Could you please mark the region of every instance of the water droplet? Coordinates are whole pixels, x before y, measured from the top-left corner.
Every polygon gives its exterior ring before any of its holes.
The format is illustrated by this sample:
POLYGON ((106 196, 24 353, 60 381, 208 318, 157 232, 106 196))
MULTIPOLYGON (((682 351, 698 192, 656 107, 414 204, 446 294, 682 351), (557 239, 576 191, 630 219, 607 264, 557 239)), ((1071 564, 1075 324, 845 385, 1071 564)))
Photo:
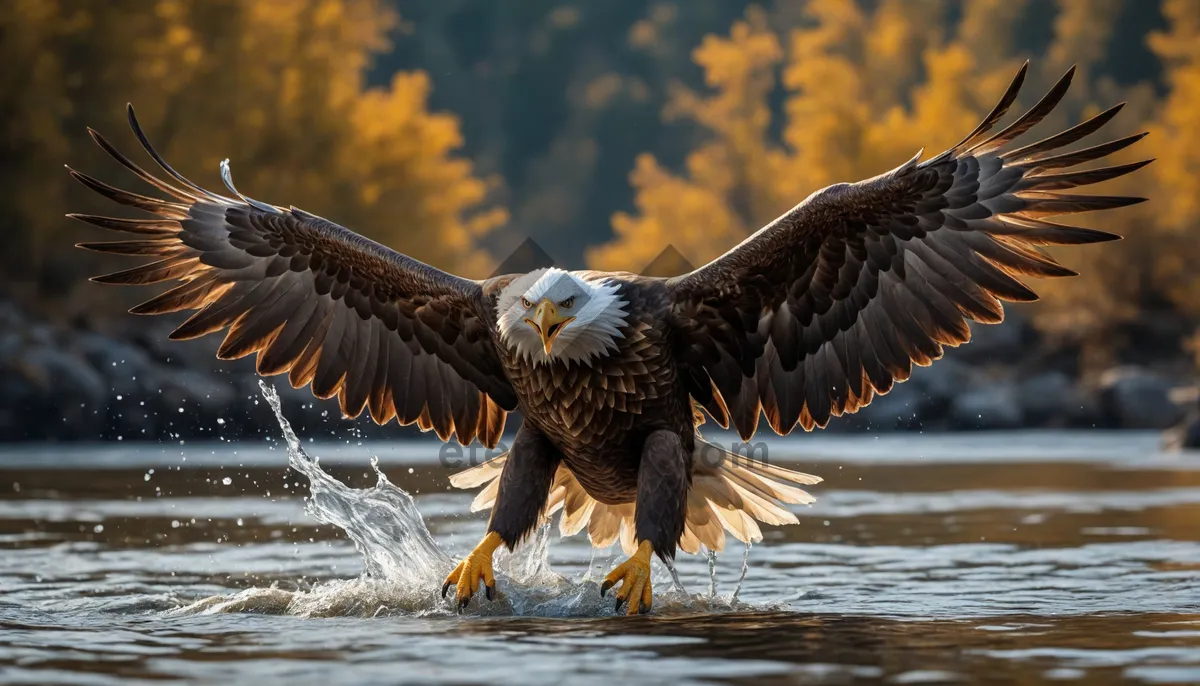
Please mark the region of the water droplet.
POLYGON ((231 478, 227 476, 222 479, 222 484, 227 486, 232 484, 232 480, 231 478))

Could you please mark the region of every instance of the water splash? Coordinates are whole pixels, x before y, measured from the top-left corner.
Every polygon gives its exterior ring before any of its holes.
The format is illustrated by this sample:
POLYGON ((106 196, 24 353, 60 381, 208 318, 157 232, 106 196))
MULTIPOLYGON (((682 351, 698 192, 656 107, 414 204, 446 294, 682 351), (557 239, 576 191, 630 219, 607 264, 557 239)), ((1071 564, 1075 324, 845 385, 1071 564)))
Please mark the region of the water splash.
POLYGON ((716 571, 716 565, 717 555, 715 551, 705 549, 705 553, 707 560, 710 583, 708 597, 716 597, 718 585, 716 571))
POLYGON ((398 584, 425 585, 436 583, 454 567, 451 557, 439 547, 426 526, 410 494, 391 483, 379 467, 377 458, 371 457, 371 466, 377 477, 375 486, 368 489, 352 489, 331 477, 320 468, 318 459, 307 454, 282 412, 279 396, 274 389, 260 380, 260 388, 280 424, 287 446, 290 466, 306 476, 310 483, 310 496, 306 502, 305 512, 317 521, 339 527, 349 536, 363 557, 365 574, 369 577, 398 584))
MULTIPOLYGON (((434 539, 409 493, 389 481, 372 457, 371 464, 378 480, 372 488, 351 489, 322 470, 317 457, 307 454, 282 412, 279 397, 274 389, 260 380, 261 391, 275 415, 285 439, 290 466, 308 478, 311 492, 304 511, 320 523, 337 526, 352 540, 363 559, 364 571, 359 578, 324 582, 309 590, 291 591, 274 587, 248 589, 235 594, 205 598, 168 612, 171 616, 226 613, 288 614, 309 617, 352 616, 430 615, 454 613, 452 600, 439 597, 442 581, 452 568, 454 560, 434 539)), ((572 581, 554 572, 547 561, 551 527, 545 524, 511 554, 502 548, 496 558, 498 596, 492 603, 479 600, 469 605, 468 614, 564 617, 573 616, 597 617, 614 614, 613 598, 602 598, 589 570, 581 581, 572 581)), ((668 614, 759 609, 736 600, 736 594, 727 598, 686 594, 673 567, 667 568, 675 588, 654 598, 655 612, 668 614)))
POLYGON ((736 601, 739 595, 749 567, 748 563, 751 547, 751 543, 747 542, 745 545, 740 573, 733 592, 730 597, 730 601, 736 601))

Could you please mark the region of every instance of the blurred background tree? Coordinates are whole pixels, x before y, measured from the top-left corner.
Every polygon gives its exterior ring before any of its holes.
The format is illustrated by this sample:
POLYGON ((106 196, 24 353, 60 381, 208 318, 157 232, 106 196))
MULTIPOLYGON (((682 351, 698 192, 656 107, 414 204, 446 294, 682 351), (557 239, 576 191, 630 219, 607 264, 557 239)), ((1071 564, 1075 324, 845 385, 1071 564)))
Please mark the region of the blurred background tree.
POLYGON ((897 166, 923 147, 928 158, 955 143, 990 109, 1023 60, 1034 59, 1021 104, 1029 107, 1071 63, 1080 66, 1071 94, 1057 112, 1029 135, 1048 135, 1121 100, 1130 104, 1105 134, 1110 138, 1149 129, 1151 138, 1107 163, 1159 157, 1147 171, 1113 182, 1113 192, 1151 197, 1154 202, 1102 217, 1081 217, 1080 222, 1126 235, 1127 241, 1064 251, 1060 257, 1083 276, 1037 284, 1046 301, 1027 310, 1054 346, 1081 350, 1084 368, 1101 369, 1123 353, 1145 360, 1175 354, 1200 301, 1197 230, 1200 184, 1197 137, 1200 123, 1200 2, 1167 0, 1157 15, 1150 4, 1103 0, 937 2, 809 0, 796 27, 785 33, 771 13, 753 6, 725 35, 708 35, 692 55, 705 74, 702 93, 678 86, 663 111, 664 120, 687 119, 706 132, 676 172, 648 152, 638 157, 629 178, 635 190, 634 211, 613 213, 614 240, 587 250, 588 263, 600 269, 637 269, 670 243, 697 265, 713 258, 814 191, 831 183, 867 178, 897 166))
POLYGON ((384 0, 120 0, 112 2, 74 2, 67 0, 15 0, 0 7, 0 56, 8 66, 0 78, 4 165, 0 172, 0 208, 10 243, 4 254, 4 280, 10 288, 52 303, 52 296, 71 291, 77 296, 64 305, 68 311, 95 311, 91 299, 113 295, 79 287, 83 276, 109 267, 69 247, 83 232, 62 218, 64 211, 113 210, 77 188, 61 168, 64 162, 111 180, 119 170, 98 151, 83 131, 94 126, 132 154, 137 150, 124 120, 124 103, 134 102, 141 122, 162 154, 201 185, 219 188, 218 161, 230 156, 240 190, 270 203, 299 205, 411 254, 464 273, 484 276, 491 261, 476 245, 479 237, 505 221, 504 211, 488 204, 489 184, 475 175, 470 162, 454 153, 463 143, 456 116, 429 112, 430 79, 424 71, 398 71, 382 85, 368 86, 367 69, 373 56, 389 50, 399 15, 384 0))
POLYGON ((230 156, 239 187, 259 200, 304 207, 444 268, 482 277, 528 236, 564 265, 640 270, 671 243, 693 264, 713 257, 813 191, 831 182, 861 179, 888 170, 922 148, 931 156, 971 129, 1026 57, 1034 66, 1022 105, 1028 105, 1073 62, 1081 66, 1068 102, 1033 135, 1057 129, 1122 99, 1131 102, 1107 132, 1113 136, 1149 129, 1151 136, 1126 154, 1160 159, 1111 191, 1150 196, 1154 202, 1080 222, 1123 233, 1127 241, 1066 251, 1061 257, 1084 276, 1039 284, 1045 303, 1016 310, 1034 322, 1052 347, 1084 352, 1084 366, 1098 368, 1117 360, 1180 357, 1180 341, 1200 317, 1196 282, 1200 91, 1200 3, 1193 0, 807 0, 803 1, 539 0, 504 5, 485 0, 14 0, 0 5, 0 52, 8 66, 0 78, 3 217, 10 241, 0 281, 5 292, 50 311, 114 312, 127 303, 96 289, 79 288, 82 275, 108 269, 103 259, 66 248, 85 233, 62 218, 64 211, 97 211, 103 206, 68 182, 62 162, 107 176, 118 172, 82 133, 89 124, 128 146, 122 104, 132 100, 155 142, 175 165, 204 185, 219 186, 217 163, 230 156))

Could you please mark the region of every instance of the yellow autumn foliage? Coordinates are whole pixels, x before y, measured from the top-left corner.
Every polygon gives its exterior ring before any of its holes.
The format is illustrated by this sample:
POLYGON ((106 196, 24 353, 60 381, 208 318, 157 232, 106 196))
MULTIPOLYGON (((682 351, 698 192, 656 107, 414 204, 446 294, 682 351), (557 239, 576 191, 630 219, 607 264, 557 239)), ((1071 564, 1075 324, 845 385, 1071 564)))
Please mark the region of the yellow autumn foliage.
POLYGON ((670 244, 696 265, 715 257, 811 193, 831 183, 865 179, 897 166, 923 148, 927 157, 940 153, 970 131, 993 105, 1021 63, 1028 58, 1033 67, 1020 104, 1028 106, 1073 63, 1080 67, 1071 94, 1057 112, 1031 135, 1050 134, 1123 99, 1131 103, 1101 137, 1108 139, 1146 129, 1152 136, 1109 162, 1158 157, 1154 166, 1095 190, 1151 197, 1152 202, 1116 212, 1082 216, 1079 223, 1127 235, 1127 241, 1059 250, 1055 255, 1083 274, 1079 278, 1042 281, 1035 285, 1046 301, 1029 310, 1037 325, 1052 336, 1098 349, 1108 345, 1113 331, 1157 306, 1200 316, 1200 66, 1200 2, 1165 0, 1161 6, 1169 28, 1148 38, 1149 47, 1162 62, 1167 93, 1158 99, 1151 83, 1122 88, 1107 80, 1090 78, 1091 67, 1105 57, 1105 43, 1122 7, 1120 0, 1059 0, 1052 41, 1042 55, 1019 54, 1012 49, 1027 0, 983 0, 962 5, 956 24, 945 24, 947 2, 812 0, 805 5, 805 23, 784 40, 767 26, 764 12, 753 8, 723 36, 708 36, 692 55, 706 76, 707 93, 681 92, 664 114, 670 117, 689 117, 709 134, 687 157, 681 174, 663 168, 653 156, 642 155, 631 174, 637 212, 613 216, 614 240, 589 250, 588 263, 595 268, 636 270, 670 244), (783 88, 783 120, 773 135, 770 101, 783 88))
MULTIPOLYGON (((0 56, 7 66, 0 78, 0 104, 10 115, 2 119, 6 163, 0 171, 0 209, 11 237, 18 243, 5 267, 7 280, 40 280, 43 285, 76 283, 82 255, 69 247, 82 233, 61 215, 67 211, 113 210, 77 189, 61 167, 64 161, 110 181, 130 182, 89 140, 84 126, 93 126, 139 160, 144 160, 125 124, 125 102, 132 102, 152 141, 175 167, 201 185, 221 189, 217 164, 228 156, 240 191, 265 202, 300 206, 440 267, 476 275, 486 275, 489 261, 476 239, 505 220, 504 211, 488 204, 489 184, 475 175, 470 162, 454 155, 463 143, 456 116, 429 112, 430 79, 424 72, 400 72, 383 88, 367 87, 366 71, 374 54, 391 48, 387 37, 399 18, 385 0, 137 0, 82 2, 67 0, 13 0, 0 5, 0 56)), ((84 264, 89 272, 110 265, 84 264)))
POLYGON ((765 13, 752 7, 745 20, 735 23, 728 37, 709 36, 692 56, 705 72, 709 95, 681 91, 665 114, 687 117, 704 126, 713 135, 686 158, 686 174, 675 177, 647 155, 639 160, 631 176, 638 215, 617 214, 612 221, 617 240, 589 251, 588 262, 597 268, 628 269, 647 262, 672 243, 691 260, 710 260, 812 192, 834 182, 867 178, 895 166, 925 147, 931 150, 952 144, 975 124, 1015 71, 1019 60, 991 60, 985 70, 961 42, 944 43, 939 37, 942 2, 914 3, 886 0, 872 13, 847 0, 814 0, 805 7, 814 25, 794 31, 786 57, 778 36, 767 27, 765 13), (770 103, 780 62, 786 97, 781 141, 772 141, 770 103), (912 107, 902 104, 911 95, 912 107))

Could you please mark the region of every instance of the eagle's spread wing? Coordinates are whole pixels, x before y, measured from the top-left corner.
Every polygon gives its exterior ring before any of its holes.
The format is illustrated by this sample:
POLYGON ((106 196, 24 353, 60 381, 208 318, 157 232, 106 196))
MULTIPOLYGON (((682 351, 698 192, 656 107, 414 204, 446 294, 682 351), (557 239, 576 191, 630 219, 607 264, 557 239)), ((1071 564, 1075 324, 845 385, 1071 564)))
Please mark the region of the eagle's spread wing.
POLYGON ((843 413, 853 412, 910 375, 912 363, 924 366, 942 355, 943 348, 968 341, 967 319, 994 324, 1004 317, 1000 301, 1032 301, 1037 295, 1015 277, 1074 275, 1036 247, 1114 240, 1116 235, 1046 221, 1048 216, 1122 207, 1143 200, 1139 198, 1071 194, 1069 189, 1118 177, 1142 167, 1146 162, 1094 169, 1061 171, 1105 156, 1138 141, 1144 133, 1073 152, 1058 151, 1102 127, 1120 110, 1120 104, 1066 131, 1018 149, 1008 145, 1047 115, 1066 93, 1073 71, 1068 71, 1040 102, 999 133, 987 135, 1014 101, 1027 69, 1022 68, 992 113, 957 146, 919 165, 916 158, 890 172, 855 184, 839 184, 819 191, 718 259, 697 270, 669 281, 681 365, 692 396, 726 427, 731 420, 743 438, 754 434, 761 409, 774 431, 786 435, 798 423, 808 431, 843 413))
POLYGON ((130 125, 149 154, 176 183, 167 183, 142 170, 93 130, 92 137, 108 153, 138 177, 172 197, 166 201, 121 190, 73 170, 71 174, 88 187, 116 202, 155 214, 158 218, 137 220, 78 215, 70 216, 96 226, 136 235, 136 240, 79 244, 86 249, 115 254, 155 256, 154 262, 93 279, 108 284, 139 285, 174 280, 181 283, 131 310, 142 315, 199 309, 170 335, 175 339, 189 339, 229 328, 217 355, 228 360, 258 352, 257 371, 265 376, 287 372, 294 388, 312 383, 312 392, 321 399, 337 395, 344 415, 356 417, 367 407, 375 422, 416 423, 447 441, 452 434, 464 445, 476 437, 490 448, 501 438, 506 412, 516 407, 516 396, 503 372, 490 336, 481 284, 449 274, 391 250, 324 219, 295 208, 281 209, 246 198, 234 189, 225 164, 221 168, 233 199, 206 191, 175 172, 150 146, 129 108, 130 125))

